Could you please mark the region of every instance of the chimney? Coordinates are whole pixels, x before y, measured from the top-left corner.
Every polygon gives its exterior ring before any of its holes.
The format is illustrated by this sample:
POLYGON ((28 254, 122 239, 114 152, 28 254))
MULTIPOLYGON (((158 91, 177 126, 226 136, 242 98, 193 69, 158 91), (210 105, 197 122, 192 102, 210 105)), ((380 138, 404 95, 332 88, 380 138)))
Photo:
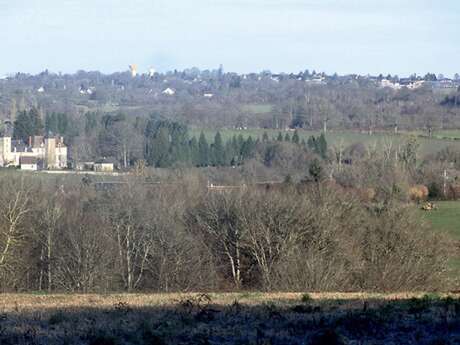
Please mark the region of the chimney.
POLYGON ((32 144, 32 136, 29 136, 28 146, 29 145, 31 148, 32 144))

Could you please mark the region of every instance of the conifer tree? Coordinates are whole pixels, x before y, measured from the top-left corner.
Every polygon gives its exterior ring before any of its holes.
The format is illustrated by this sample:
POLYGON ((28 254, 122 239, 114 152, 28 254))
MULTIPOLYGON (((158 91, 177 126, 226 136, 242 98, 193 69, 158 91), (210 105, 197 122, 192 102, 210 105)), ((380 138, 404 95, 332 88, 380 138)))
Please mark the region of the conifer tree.
POLYGON ((281 142, 282 140, 283 142, 283 137, 281 132, 278 133, 277 141, 281 142))
POLYGON ((232 140, 228 140, 225 144, 225 161, 224 165, 228 166, 234 157, 234 153, 232 144, 232 140))
POLYGON ((269 138, 267 132, 264 132, 262 137, 262 141, 264 142, 268 142, 269 140, 269 138))
POLYGON ((238 155, 238 164, 240 164, 242 162, 243 158, 243 147, 245 143, 245 140, 241 134, 237 136, 238 152, 237 150, 238 155))
POLYGON ((54 113, 49 114, 48 112, 45 117, 45 131, 47 134, 50 133, 57 133, 58 129, 58 125, 57 114, 53 112, 54 113))
POLYGON ((29 136, 39 135, 43 135, 43 126, 42 121, 36 108, 32 108, 30 111, 22 110, 18 115, 14 123, 14 130, 13 137, 16 139, 20 139, 27 143, 29 136))
POLYGON ((189 145, 190 159, 190 163, 194 166, 199 166, 200 164, 200 159, 198 143, 197 139, 194 136, 190 141, 189 145))
POLYGON ((298 131, 296 130, 293 135, 292 140, 292 141, 294 144, 298 144, 300 143, 300 139, 298 133, 298 131))
POLYGON ((42 135, 43 133, 44 128, 40 114, 37 108, 33 107, 29 112, 29 116, 33 124, 33 135, 42 135))
POLYGON ((170 166, 171 163, 170 158, 170 150, 169 136, 167 128, 161 127, 156 134, 152 141, 151 145, 150 156, 148 160, 150 163, 157 167, 161 167, 162 168, 170 166))
POLYGON ((245 142, 242 149, 242 158, 245 159, 250 158, 252 155, 255 147, 255 143, 251 136, 249 136, 245 142))
POLYGON ((239 164, 240 158, 240 149, 237 137, 235 134, 232 138, 231 142, 232 150, 232 156, 230 160, 230 164, 233 166, 239 164))
POLYGON ((284 139, 285 142, 291 142, 291 139, 289 133, 286 133, 284 139))
POLYGON ((190 161, 190 156, 188 135, 188 131, 186 126, 176 123, 168 123, 168 129, 169 135, 171 139, 170 147, 171 161, 172 164, 176 162, 187 163, 190 161))
POLYGON ((220 132, 217 132, 214 139, 212 154, 213 158, 213 165, 218 166, 223 166, 225 163, 225 151, 223 141, 220 132))
POLYGON ((198 143, 199 157, 199 166, 204 167, 208 166, 209 164, 209 145, 203 132, 201 132, 198 143))
POLYGON ((317 141, 318 151, 318 153, 324 160, 327 156, 327 149, 328 151, 327 142, 324 133, 323 134, 322 132, 317 141))
POLYGON ((64 135, 67 133, 69 124, 68 118, 66 113, 60 113, 56 115, 56 133, 58 133, 62 135, 64 135))
POLYGON ((319 182, 323 177, 323 169, 318 159, 314 159, 311 163, 310 167, 309 168, 309 173, 312 178, 315 182, 319 182))

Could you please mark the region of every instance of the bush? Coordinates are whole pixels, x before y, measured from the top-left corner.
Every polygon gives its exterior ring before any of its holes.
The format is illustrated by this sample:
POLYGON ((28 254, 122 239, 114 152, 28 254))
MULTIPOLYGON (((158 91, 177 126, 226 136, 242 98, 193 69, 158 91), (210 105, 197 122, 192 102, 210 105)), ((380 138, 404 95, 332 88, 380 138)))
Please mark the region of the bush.
POLYGON ((311 294, 305 293, 304 293, 301 298, 301 301, 304 303, 309 303, 314 300, 313 299, 310 295, 311 294))

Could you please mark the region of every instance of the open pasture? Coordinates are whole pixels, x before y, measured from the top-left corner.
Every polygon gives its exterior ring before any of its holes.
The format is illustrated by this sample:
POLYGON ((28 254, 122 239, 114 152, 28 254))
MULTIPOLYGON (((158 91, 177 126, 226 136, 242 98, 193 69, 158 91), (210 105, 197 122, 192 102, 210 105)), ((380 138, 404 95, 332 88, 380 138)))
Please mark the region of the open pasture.
POLYGON ((435 203, 438 209, 428 212, 420 210, 422 216, 431 226, 433 230, 447 234, 454 241, 454 251, 455 249, 454 257, 450 262, 450 266, 452 270, 452 277, 458 281, 460 274, 460 201, 440 201, 435 203))
POLYGON ((427 220, 432 226, 434 230, 445 232, 454 238, 460 241, 460 201, 442 201, 434 203, 437 205, 437 209, 433 211, 428 212, 422 211, 424 216, 427 220))

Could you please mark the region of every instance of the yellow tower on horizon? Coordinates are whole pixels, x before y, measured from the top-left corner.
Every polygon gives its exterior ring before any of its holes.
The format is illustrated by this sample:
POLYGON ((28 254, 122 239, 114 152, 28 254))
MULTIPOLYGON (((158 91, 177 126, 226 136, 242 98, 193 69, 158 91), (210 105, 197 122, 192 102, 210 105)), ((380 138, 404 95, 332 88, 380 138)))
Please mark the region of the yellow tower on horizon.
POLYGON ((137 65, 135 64, 131 64, 133 65, 129 65, 129 70, 130 68, 131 75, 133 78, 137 76, 137 70, 138 72, 137 65))

